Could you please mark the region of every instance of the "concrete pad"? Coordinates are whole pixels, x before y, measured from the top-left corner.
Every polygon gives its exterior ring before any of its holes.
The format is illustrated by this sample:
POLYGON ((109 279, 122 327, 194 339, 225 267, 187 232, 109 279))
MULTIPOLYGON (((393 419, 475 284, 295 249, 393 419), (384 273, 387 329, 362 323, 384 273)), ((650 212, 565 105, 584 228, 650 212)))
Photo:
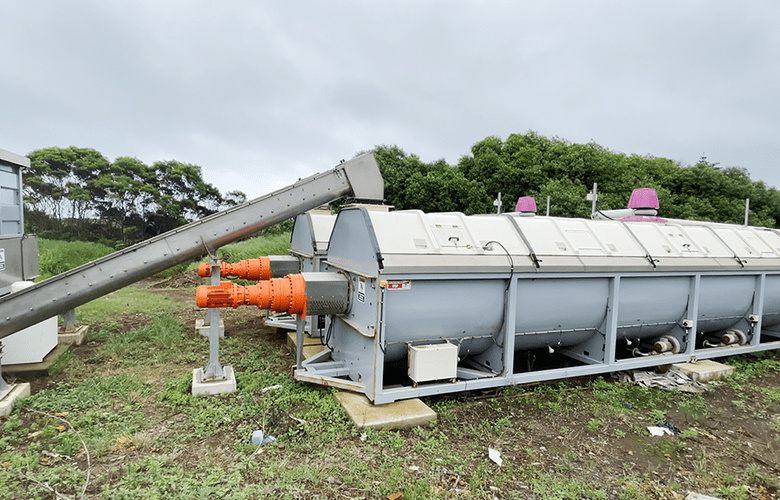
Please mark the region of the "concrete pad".
POLYGON ((30 376, 50 376, 49 370, 54 361, 70 349, 70 345, 59 344, 44 358, 42 362, 21 364, 7 365, 3 364, 3 373, 10 374, 30 376))
POLYGON ((87 333, 88 329, 88 325, 81 325, 73 331, 64 331, 60 330, 57 337, 58 341, 58 344, 65 345, 74 345, 78 346, 82 345, 87 333))
MULTIPOLYGON (((195 319, 195 329, 197 333, 209 339, 210 335, 210 325, 205 325, 205 319, 195 319)), ((225 333, 224 320, 220 317, 219 324, 219 338, 222 339, 225 337, 225 333)))
MULTIPOLYGON (((304 360, 320 352, 324 349, 323 345, 324 341, 319 338, 313 338, 308 334, 304 334, 304 341, 303 356, 304 360)), ((296 354, 297 338, 297 331, 291 331, 287 333, 287 346, 294 355, 296 354)))
POLYGON ((237 387, 235 375, 232 367, 228 366, 223 366, 223 368, 226 379, 213 381, 204 381, 203 378, 204 373, 202 368, 193 369, 192 395, 204 394, 213 395, 235 392, 237 387))
POLYGON ((720 380, 734 373, 735 368, 712 360, 702 360, 694 363, 681 363, 671 365, 671 368, 678 370, 690 377, 692 380, 703 383, 715 380, 720 380))
POLYGON ((11 414, 14 401, 19 398, 29 396, 31 391, 30 388, 30 383, 19 383, 15 384, 11 384, 12 389, 7 395, 0 400, 0 417, 5 417, 11 414))
POLYGON ((402 429, 426 425, 436 420, 437 416, 435 412, 419 399, 409 399, 381 405, 373 405, 365 395, 351 392, 341 391, 334 394, 343 406, 351 420, 358 428, 391 429, 402 429))

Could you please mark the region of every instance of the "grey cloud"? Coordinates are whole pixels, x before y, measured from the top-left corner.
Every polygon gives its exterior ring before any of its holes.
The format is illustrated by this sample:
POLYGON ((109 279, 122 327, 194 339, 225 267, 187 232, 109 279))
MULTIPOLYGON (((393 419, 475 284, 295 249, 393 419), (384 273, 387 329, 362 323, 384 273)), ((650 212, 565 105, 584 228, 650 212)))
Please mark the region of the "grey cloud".
POLYGON ((9 28, 0 33, 0 111, 0 147, 23 154, 42 147, 76 145, 96 148, 111 158, 128 154, 148 162, 172 158, 203 166, 206 179, 225 191, 241 189, 254 197, 334 164, 376 144, 396 144, 430 162, 442 157, 453 163, 486 135, 506 136, 531 130, 577 142, 595 141, 615 151, 663 156, 691 164, 703 154, 723 165, 740 165, 771 185, 779 185, 780 93, 777 88, 780 53, 780 6, 768 1, 745 4, 694 1, 649 3, 603 2, 313 2, 119 2, 46 0, 2 4, 0 14, 9 28))

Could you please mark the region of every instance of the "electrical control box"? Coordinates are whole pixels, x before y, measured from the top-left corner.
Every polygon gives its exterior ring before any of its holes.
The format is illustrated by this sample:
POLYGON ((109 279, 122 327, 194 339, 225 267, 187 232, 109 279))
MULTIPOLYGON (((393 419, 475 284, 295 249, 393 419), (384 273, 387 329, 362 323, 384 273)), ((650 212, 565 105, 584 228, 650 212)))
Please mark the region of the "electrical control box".
POLYGON ((410 379, 415 383, 437 380, 448 379, 455 379, 457 375, 458 351, 458 347, 454 344, 448 342, 440 344, 408 345, 408 374, 410 379))

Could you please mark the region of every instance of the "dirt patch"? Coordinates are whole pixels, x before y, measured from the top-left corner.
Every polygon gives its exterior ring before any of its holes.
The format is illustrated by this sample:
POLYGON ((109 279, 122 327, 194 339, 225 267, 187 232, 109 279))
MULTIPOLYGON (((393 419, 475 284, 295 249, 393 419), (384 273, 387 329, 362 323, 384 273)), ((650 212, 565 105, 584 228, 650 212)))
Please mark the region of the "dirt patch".
POLYGON ((173 288, 171 289, 184 288, 190 288, 202 285, 204 284, 204 278, 200 277, 197 270, 193 268, 193 270, 183 272, 163 281, 158 282, 151 285, 151 288, 160 289, 173 288))

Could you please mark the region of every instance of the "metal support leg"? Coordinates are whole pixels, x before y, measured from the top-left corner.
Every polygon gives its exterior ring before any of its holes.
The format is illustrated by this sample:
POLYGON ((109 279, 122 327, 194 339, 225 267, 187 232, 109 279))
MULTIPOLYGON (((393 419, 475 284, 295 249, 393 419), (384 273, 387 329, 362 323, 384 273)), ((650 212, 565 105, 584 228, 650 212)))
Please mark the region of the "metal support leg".
POLYGON ((2 376, 2 365, 3 349, 3 345, 0 341, 0 400, 2 399, 11 391, 12 387, 8 384, 6 382, 2 376))
MULTIPOLYGON (((220 312, 218 308, 208 309, 208 319, 210 328, 209 343, 210 347, 209 356, 209 361, 204 370, 204 380, 225 380, 225 376, 223 368, 219 360, 219 336, 220 312)), ((211 286, 215 286, 219 285, 221 275, 220 272, 220 264, 218 260, 211 259, 211 276, 209 282, 211 286)))
POLYGON ((71 333, 76 330, 75 315, 75 309, 71 309, 61 314, 63 318, 63 332, 67 333, 71 333))
POLYGON ((766 284, 766 272, 756 277, 756 288, 757 292, 754 299, 753 310, 753 315, 757 320, 753 325, 753 334, 749 345, 756 346, 760 344, 761 331, 762 325, 761 326, 763 316, 765 296, 766 284))
MULTIPOLYGON (((209 323, 209 361, 206 367, 193 370, 192 395, 202 394, 222 394, 236 391, 237 387, 235 374, 231 366, 221 366, 219 359, 220 315, 218 308, 209 309, 207 316, 209 323)), ((221 276, 220 271, 220 264, 218 260, 210 258, 211 272, 210 284, 214 286, 219 284, 221 276)))
POLYGON ((297 370, 302 370, 303 354, 304 341, 305 325, 305 321, 300 315, 296 315, 296 366, 297 370))

